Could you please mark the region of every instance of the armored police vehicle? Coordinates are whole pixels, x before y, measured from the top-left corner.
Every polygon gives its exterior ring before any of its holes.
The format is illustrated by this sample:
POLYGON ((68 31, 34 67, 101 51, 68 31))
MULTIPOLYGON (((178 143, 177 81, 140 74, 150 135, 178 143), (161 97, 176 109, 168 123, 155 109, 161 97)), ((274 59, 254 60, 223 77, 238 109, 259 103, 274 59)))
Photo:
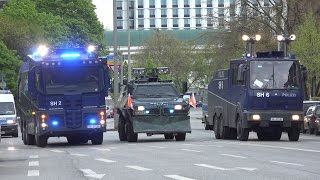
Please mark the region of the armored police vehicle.
POLYGON ((0 131, 2 136, 9 136, 18 137, 18 119, 17 117, 15 104, 14 97, 10 90, 0 90, 0 119, 1 131, 0 131))
MULTIPOLYGON (((238 139, 242 141, 248 140, 249 132, 253 131, 257 132, 258 140, 280 140, 283 131, 288 132, 289 141, 297 141, 299 138, 301 124, 303 123, 303 106, 304 90, 303 85, 306 75, 301 69, 299 61, 293 57, 286 56, 284 52, 265 52, 263 53, 257 53, 256 57, 252 57, 252 53, 247 53, 243 58, 230 61, 230 68, 218 70, 209 84, 208 89, 208 119, 211 125, 214 125, 214 130, 216 139, 238 139)), ((251 41, 248 37, 243 37, 244 40, 251 41)), ((295 36, 290 36, 293 38, 286 41, 293 40, 295 36)), ((257 40, 260 39, 258 35, 257 40)))
POLYGON ((171 81, 161 81, 158 75, 169 73, 169 68, 156 68, 152 69, 136 68, 133 70, 133 74, 138 76, 135 80, 128 82, 126 86, 122 87, 117 109, 117 114, 114 120, 118 122, 118 132, 120 141, 136 142, 138 139, 138 133, 145 133, 149 136, 156 134, 164 134, 165 139, 175 139, 178 141, 184 141, 186 137, 186 133, 191 133, 189 110, 189 106, 187 102, 183 100, 182 95, 179 95, 174 85, 171 81))
POLYGON ((21 116, 20 125, 24 144, 29 145, 35 144, 38 146, 43 147, 47 145, 47 141, 49 137, 58 137, 62 136, 67 137, 68 142, 71 144, 85 143, 91 140, 92 144, 102 144, 103 140, 103 132, 106 132, 105 102, 105 98, 108 94, 108 90, 110 86, 107 63, 98 58, 93 46, 88 48, 62 49, 51 49, 41 46, 31 55, 29 55, 27 61, 22 64, 19 74, 17 105, 21 116))

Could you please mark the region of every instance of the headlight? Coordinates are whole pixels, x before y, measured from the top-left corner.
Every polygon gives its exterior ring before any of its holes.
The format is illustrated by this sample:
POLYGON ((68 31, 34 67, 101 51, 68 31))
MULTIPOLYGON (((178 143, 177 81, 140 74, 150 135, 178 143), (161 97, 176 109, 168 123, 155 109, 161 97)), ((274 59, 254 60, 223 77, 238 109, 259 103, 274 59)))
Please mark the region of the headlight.
POLYGON ((7 124, 14 124, 16 122, 13 120, 7 120, 7 124))
POLYGON ((182 105, 175 105, 174 108, 176 110, 181 110, 182 109, 182 105))
POLYGON ((255 120, 260 120, 260 115, 256 114, 254 114, 253 116, 252 114, 252 119, 255 120))
POLYGON ((299 115, 292 115, 292 120, 299 120, 300 119, 299 115))
POLYGON ((145 107, 143 106, 138 106, 138 111, 144 111, 145 109, 145 107))
POLYGON ((41 127, 43 128, 47 127, 47 124, 45 123, 41 123, 41 127))

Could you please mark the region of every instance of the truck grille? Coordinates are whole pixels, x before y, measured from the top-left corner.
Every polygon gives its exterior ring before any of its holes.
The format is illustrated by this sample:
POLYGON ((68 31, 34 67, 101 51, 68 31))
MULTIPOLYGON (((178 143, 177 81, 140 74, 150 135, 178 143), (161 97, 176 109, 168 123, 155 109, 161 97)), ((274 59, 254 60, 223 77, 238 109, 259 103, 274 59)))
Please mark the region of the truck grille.
POLYGON ((75 129, 76 128, 81 128, 82 126, 82 114, 81 110, 67 110, 66 113, 66 127, 69 128, 75 129))
POLYGON ((64 108, 70 110, 74 110, 81 109, 82 107, 82 103, 81 96, 67 96, 65 97, 64 108))

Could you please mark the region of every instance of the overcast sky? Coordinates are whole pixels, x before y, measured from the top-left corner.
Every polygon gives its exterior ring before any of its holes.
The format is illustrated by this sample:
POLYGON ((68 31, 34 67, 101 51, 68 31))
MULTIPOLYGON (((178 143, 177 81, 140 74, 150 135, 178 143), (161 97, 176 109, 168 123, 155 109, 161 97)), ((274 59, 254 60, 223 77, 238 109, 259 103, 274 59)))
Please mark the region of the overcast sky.
POLYGON ((96 8, 96 13, 99 19, 103 24, 105 29, 112 30, 113 28, 113 0, 92 0, 93 4, 95 4, 96 8))

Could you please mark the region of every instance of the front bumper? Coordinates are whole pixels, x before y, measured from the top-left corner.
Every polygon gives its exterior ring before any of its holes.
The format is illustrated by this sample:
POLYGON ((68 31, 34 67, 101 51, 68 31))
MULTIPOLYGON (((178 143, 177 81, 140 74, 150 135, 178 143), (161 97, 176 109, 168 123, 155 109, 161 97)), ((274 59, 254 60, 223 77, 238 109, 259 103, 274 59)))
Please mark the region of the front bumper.
POLYGON ((12 135, 18 132, 18 124, 13 124, 9 125, 1 125, 1 135, 12 135))
POLYGON ((143 116, 134 116, 132 117, 133 125, 133 129, 135 133, 160 133, 158 134, 165 133, 191 133, 190 116, 183 115, 177 116, 145 116, 141 115, 143 116))
POLYGON ((267 111, 256 111, 244 112, 244 118, 247 121, 243 121, 243 126, 248 128, 261 127, 278 126, 286 128, 289 128, 295 126, 295 127, 299 126, 300 127, 304 120, 303 119, 303 112, 297 111, 274 111, 271 110, 267 111), (259 115, 260 119, 259 120, 255 120, 253 119, 253 115, 259 115), (300 119, 296 120, 293 120, 292 117, 294 115, 298 115, 300 119))

